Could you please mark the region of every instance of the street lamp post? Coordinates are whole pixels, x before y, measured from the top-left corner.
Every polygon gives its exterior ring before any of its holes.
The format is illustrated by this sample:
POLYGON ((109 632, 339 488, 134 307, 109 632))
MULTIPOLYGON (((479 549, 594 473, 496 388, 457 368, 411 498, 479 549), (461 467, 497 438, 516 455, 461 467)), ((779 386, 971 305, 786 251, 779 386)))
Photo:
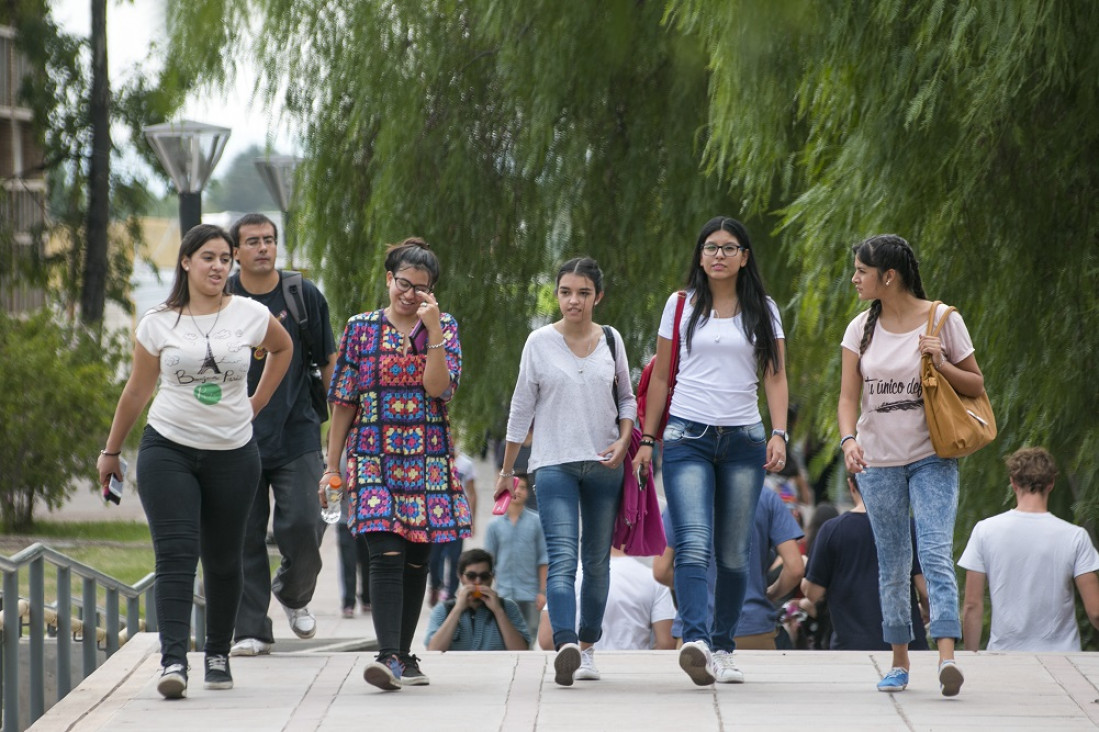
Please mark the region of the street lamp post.
POLYGON ((283 216, 283 227, 289 266, 293 270, 294 242, 291 234, 292 224, 290 214, 293 200, 296 169, 303 159, 294 156, 279 155, 254 159, 254 164, 283 216))
POLYGON ((175 185, 179 198, 180 236, 201 222, 201 193, 223 152, 231 132, 229 128, 185 120, 148 126, 143 129, 146 138, 175 185))

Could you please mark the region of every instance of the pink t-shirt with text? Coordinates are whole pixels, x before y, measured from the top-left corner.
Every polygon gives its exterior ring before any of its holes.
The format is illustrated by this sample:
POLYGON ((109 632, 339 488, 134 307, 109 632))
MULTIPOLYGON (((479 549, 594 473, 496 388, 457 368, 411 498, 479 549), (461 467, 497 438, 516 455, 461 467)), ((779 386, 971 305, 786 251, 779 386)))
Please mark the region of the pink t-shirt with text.
MULTIPOLYGON (((906 465, 934 454, 925 417, 919 371, 920 367, 919 336, 926 331, 926 324, 905 333, 886 332, 879 321, 875 326, 873 337, 859 364, 862 380, 861 411, 857 424, 857 440, 870 467, 886 467, 906 465)), ((940 334, 945 358, 952 363, 957 363, 974 353, 974 348, 969 333, 960 314, 955 310, 949 317, 940 334)), ((857 354, 869 311, 864 311, 854 318, 846 329, 841 346, 857 354)), ((936 318, 940 318, 946 307, 940 304, 936 318)))

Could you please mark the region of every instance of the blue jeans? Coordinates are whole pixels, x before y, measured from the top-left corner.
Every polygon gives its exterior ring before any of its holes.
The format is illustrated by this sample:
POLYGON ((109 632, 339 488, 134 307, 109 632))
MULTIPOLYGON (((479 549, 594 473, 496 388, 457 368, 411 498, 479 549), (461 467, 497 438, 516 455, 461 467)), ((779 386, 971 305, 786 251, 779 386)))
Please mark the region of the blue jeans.
POLYGON ((958 609, 958 591, 952 553, 954 528, 958 498, 958 460, 931 456, 903 466, 866 469, 856 477, 873 530, 878 555, 880 596, 883 615, 883 640, 891 644, 908 644, 913 638, 910 603, 912 554, 910 511, 915 520, 918 557, 928 586, 931 616, 929 631, 933 638, 962 638, 958 609))
POLYGON ((547 576, 547 602, 555 647, 579 641, 594 643, 601 639, 603 618, 610 583, 609 560, 614 526, 620 502, 623 476, 623 466, 612 469, 596 461, 581 461, 537 468, 536 483, 539 499, 539 515, 546 541, 549 560, 547 576), (579 554, 583 568, 579 630, 576 624, 576 601, 575 588, 581 523, 583 531, 583 541, 579 554))
POLYGON ((675 534, 674 584, 682 622, 684 642, 703 640, 715 650, 734 651, 735 636, 747 589, 753 521, 763 482, 767 438, 762 422, 744 426, 722 427, 707 425, 671 416, 663 435, 664 452, 662 469, 669 513, 675 534), (712 632, 708 610, 707 568, 712 551, 716 560, 717 574, 712 632))

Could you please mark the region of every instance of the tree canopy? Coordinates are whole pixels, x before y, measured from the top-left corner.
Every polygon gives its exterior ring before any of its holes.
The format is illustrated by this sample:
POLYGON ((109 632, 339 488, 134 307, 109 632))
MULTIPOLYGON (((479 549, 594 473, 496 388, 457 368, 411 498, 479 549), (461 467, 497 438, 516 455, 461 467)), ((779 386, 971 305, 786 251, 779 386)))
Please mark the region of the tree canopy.
POLYGON ((635 365, 651 350, 661 304, 683 281, 691 245, 703 221, 720 212, 746 221, 768 284, 786 318, 791 389, 815 430, 834 438, 840 335, 859 305, 850 286, 850 245, 873 233, 896 232, 913 242, 929 295, 959 306, 970 327, 1001 429, 995 446, 965 460, 959 535, 1003 500, 1006 477, 998 457, 1025 444, 1045 444, 1057 454, 1069 487, 1059 495, 1088 520, 1099 515, 1096 471, 1099 440, 1090 365, 1099 351, 1096 226, 1099 113, 1099 6, 1050 0, 975 1, 700 0, 506 3, 496 0, 206 0, 174 4, 171 53, 196 77, 220 81, 245 57, 262 67, 262 91, 280 100, 306 133, 307 156, 298 215, 300 239, 320 265, 336 318, 377 306, 383 294, 382 244, 419 233, 437 249, 444 265, 439 300, 460 322, 466 374, 453 414, 475 430, 503 419, 524 339, 540 313, 538 291, 565 257, 583 253, 597 257, 607 274, 608 294, 596 318, 620 327, 635 365))

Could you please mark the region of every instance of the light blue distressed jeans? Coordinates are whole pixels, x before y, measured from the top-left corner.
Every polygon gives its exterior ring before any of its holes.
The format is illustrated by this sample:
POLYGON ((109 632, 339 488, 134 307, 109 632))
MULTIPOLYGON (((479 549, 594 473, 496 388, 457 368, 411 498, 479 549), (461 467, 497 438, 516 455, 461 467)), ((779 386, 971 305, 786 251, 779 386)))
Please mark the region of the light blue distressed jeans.
POLYGON ((671 416, 663 435, 664 451, 662 470, 669 513, 675 533, 674 583, 682 621, 684 642, 702 640, 716 650, 731 651, 735 649, 735 636, 747 589, 753 521, 763 483, 766 454, 766 434, 762 422, 744 426, 722 427, 703 424, 671 416), (717 572, 712 633, 709 612, 707 569, 712 552, 716 560, 717 572))
POLYGON ((867 468, 856 477, 874 534, 879 565, 880 598, 883 616, 883 641, 892 644, 906 644, 913 640, 910 605, 912 550, 910 516, 915 518, 918 557, 928 585, 931 617, 929 631, 933 638, 962 638, 958 607, 958 591, 953 558, 953 538, 958 499, 958 467, 956 459, 945 459, 934 455, 903 466, 867 468))
POLYGON ((610 549, 622 491, 623 465, 612 469, 595 460, 538 467, 535 477, 540 518, 546 542, 549 561, 547 576, 547 603, 555 647, 579 641, 594 643, 601 639, 603 619, 610 583, 610 549), (578 555, 583 567, 583 579, 580 592, 580 622, 577 628, 575 590, 578 555))

